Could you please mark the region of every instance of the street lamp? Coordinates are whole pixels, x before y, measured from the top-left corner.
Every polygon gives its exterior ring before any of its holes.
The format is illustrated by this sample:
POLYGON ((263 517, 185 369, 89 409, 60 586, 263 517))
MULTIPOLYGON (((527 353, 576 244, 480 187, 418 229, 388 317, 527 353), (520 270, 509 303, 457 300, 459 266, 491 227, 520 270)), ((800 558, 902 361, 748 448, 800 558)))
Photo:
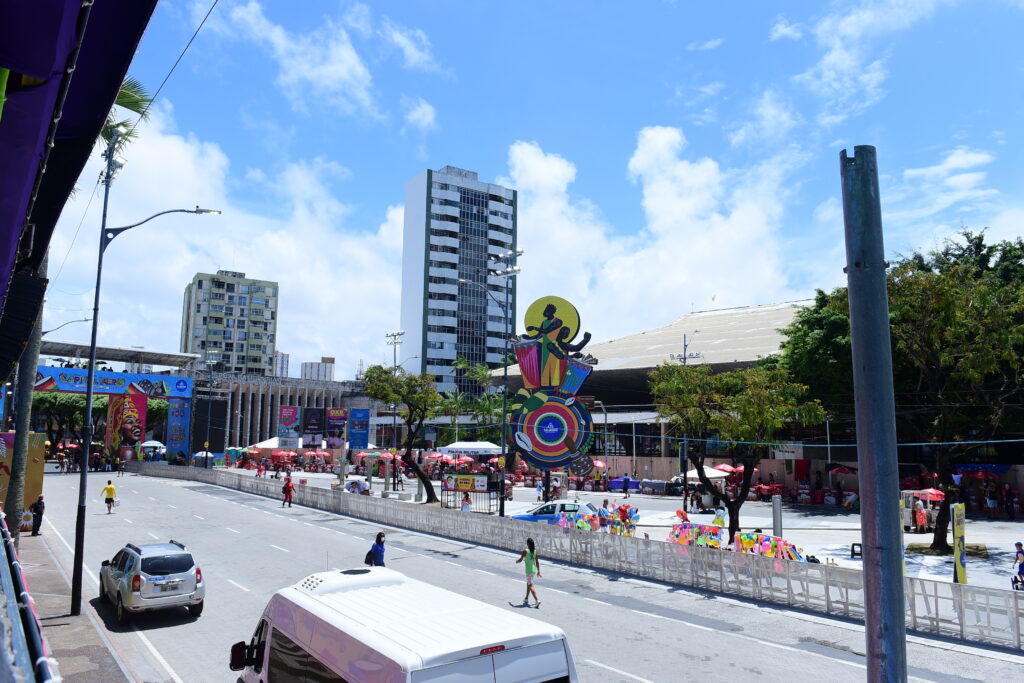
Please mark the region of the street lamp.
POLYGON ((70 324, 82 322, 87 322, 91 321, 91 318, 85 318, 83 319, 79 319, 68 321, 49 330, 43 331, 40 336, 44 336, 55 331, 60 329, 65 326, 70 324))
MULTIPOLYGON (((491 255, 490 259, 504 266, 501 270, 489 270, 489 274, 504 278, 505 301, 504 305, 493 296, 487 287, 483 286, 485 293, 502 309, 505 328, 505 352, 502 360, 503 372, 502 411, 502 429, 500 465, 499 470, 500 477, 499 490, 499 516, 504 517, 506 489, 505 480, 505 467, 507 454, 508 428, 507 413, 508 369, 509 346, 511 341, 510 286, 512 281, 521 270, 515 263, 518 258, 523 255, 524 250, 520 248, 513 250, 509 250, 499 256, 491 255)), ((460 278, 458 282, 479 287, 479 283, 466 279, 460 278)))
POLYGON ((207 357, 205 361, 209 374, 207 388, 207 407, 206 434, 204 444, 204 465, 208 465, 209 461, 210 453, 209 449, 210 445, 210 436, 212 416, 212 406, 213 372, 216 360, 211 359, 209 352, 207 352, 207 357))
MULTIPOLYGON (((406 332, 403 329, 398 331, 386 333, 385 336, 387 339, 386 343, 393 347, 393 370, 396 375, 399 366, 397 362, 397 354, 398 348, 403 342, 402 338, 406 332)), ((392 408, 393 418, 393 430, 392 439, 394 452, 397 456, 398 448, 397 419, 397 405, 392 408)), ((394 476, 393 489, 397 490, 398 467, 396 462, 394 469, 394 476)))
POLYGON ((94 432, 92 409, 98 326, 98 317, 103 259, 103 255, 110 242, 122 233, 146 223, 160 216, 171 213, 220 214, 218 210, 202 209, 197 206, 193 209, 175 209, 162 211, 131 225, 110 229, 106 227, 110 185, 116 173, 125 164, 122 159, 115 157, 114 151, 117 143, 128 131, 124 126, 117 126, 103 154, 106 163, 101 180, 104 186, 104 195, 98 256, 86 392, 85 421, 85 445, 80 454, 80 474, 76 523, 70 614, 76 616, 80 614, 82 588, 88 463, 94 432))
MULTIPOLYGON (((688 359, 694 359, 701 358, 701 353, 697 352, 689 353, 688 350, 689 343, 687 334, 683 334, 683 354, 669 354, 670 360, 679 361, 684 365, 686 365, 688 359)), ((694 330, 693 334, 698 334, 701 330, 694 330)))

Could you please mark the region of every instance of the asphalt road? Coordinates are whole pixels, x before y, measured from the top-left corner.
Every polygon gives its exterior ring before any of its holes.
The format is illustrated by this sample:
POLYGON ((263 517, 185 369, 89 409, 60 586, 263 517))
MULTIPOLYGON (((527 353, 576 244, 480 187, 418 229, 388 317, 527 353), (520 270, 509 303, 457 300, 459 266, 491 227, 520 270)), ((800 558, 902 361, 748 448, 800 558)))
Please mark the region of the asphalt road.
MULTIPOLYGON (((90 474, 84 594, 106 628, 109 640, 121 656, 128 678, 149 681, 235 681, 226 664, 231 643, 249 639, 265 604, 273 592, 318 570, 359 566, 376 532, 383 527, 307 508, 280 508, 280 502, 210 485, 129 475, 115 480, 123 505, 108 516, 98 494, 109 474, 90 474), (96 571, 126 542, 142 543, 172 538, 186 543, 202 565, 207 587, 206 609, 199 619, 188 618, 185 610, 138 615, 127 629, 116 626, 111 608, 97 599, 96 571)), ((832 681, 864 680, 864 629, 856 623, 545 561, 540 547, 542 566, 538 588, 543 605, 528 615, 560 626, 568 635, 582 681, 713 681, 752 678, 783 681, 811 677, 832 681)), ((511 610, 507 603, 521 601, 524 590, 522 570, 513 553, 396 529, 388 529, 387 566, 426 581, 511 610)), ((1003 680, 1010 670, 1024 670, 1024 657, 1001 651, 915 636, 907 639, 911 678, 939 681, 1003 680)), ((78 476, 47 474, 44 487, 48 502, 44 534, 70 575, 78 476)))

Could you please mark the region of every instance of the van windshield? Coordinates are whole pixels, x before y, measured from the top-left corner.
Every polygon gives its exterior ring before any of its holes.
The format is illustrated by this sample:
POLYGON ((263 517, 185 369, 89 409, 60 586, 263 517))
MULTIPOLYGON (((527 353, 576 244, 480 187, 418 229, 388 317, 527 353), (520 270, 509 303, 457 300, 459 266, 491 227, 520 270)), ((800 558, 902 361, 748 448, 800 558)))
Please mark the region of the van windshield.
POLYGON ((179 554, 145 557, 142 560, 141 571, 147 575, 158 576, 164 576, 172 574, 182 573, 191 570, 194 565, 194 561, 191 555, 187 553, 179 553, 179 554))

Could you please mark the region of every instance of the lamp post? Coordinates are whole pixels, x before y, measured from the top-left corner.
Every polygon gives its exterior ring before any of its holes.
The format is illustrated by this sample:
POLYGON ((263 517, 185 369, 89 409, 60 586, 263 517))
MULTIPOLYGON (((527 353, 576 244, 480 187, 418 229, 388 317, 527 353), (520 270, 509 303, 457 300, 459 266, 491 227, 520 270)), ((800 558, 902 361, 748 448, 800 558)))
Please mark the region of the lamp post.
MULTIPOLYGON (((399 366, 397 362, 397 354, 398 348, 403 342, 402 338, 405 333, 404 329, 388 333, 384 334, 387 339, 386 343, 392 347, 393 351, 393 371, 397 376, 397 371, 399 366)), ((398 446, 397 421, 397 404, 392 409, 393 419, 392 446, 397 456, 398 446)), ((394 473, 393 489, 397 490, 398 467, 395 462, 394 473)), ((387 484, 385 478, 385 489, 387 484)))
POLYGON ((123 165, 124 161, 115 157, 114 152, 117 142, 128 131, 120 125, 114 132, 103 154, 106 163, 101 180, 104 186, 104 194, 98 255, 87 379, 85 415, 85 445, 80 454, 80 473, 76 524, 70 611, 71 615, 79 615, 81 610, 87 482, 88 463, 94 432, 92 406, 95 372, 99 306, 103 259, 103 255, 110 242, 122 233, 146 223, 160 216, 171 213, 220 214, 218 210, 202 209, 197 206, 193 209, 175 209, 162 211, 131 225, 110 229, 106 227, 110 185, 116 173, 123 165))
MULTIPOLYGON (((510 291, 511 283, 516 276, 520 272, 520 268, 515 264, 518 257, 523 255, 524 250, 520 248, 513 250, 509 250, 500 256, 493 255, 489 258, 505 267, 498 270, 489 270, 489 274, 504 278, 504 305, 493 296, 485 284, 483 290, 502 309, 505 329, 504 358, 502 359, 503 373, 502 408, 502 428, 501 449, 499 473, 500 477, 499 490, 499 516, 504 517, 506 489, 505 482, 505 468, 507 453, 508 431, 507 412, 508 368, 509 347, 511 339, 510 291)), ((459 283, 479 286, 479 284, 469 280, 460 278, 459 283)))
POLYGON ((207 399, 207 409, 206 432, 204 443, 204 466, 209 464, 210 453, 209 449, 210 445, 211 426, 212 416, 212 406, 213 372, 216 361, 210 358, 209 352, 207 352, 207 357, 205 361, 208 370, 207 399))

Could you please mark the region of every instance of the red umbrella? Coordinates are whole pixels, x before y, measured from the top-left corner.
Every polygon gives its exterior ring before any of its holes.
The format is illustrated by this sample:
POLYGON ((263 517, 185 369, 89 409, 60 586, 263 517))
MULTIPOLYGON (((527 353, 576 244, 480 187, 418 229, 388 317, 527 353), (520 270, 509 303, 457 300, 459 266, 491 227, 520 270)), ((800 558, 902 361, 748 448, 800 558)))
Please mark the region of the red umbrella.
POLYGON ((462 463, 470 463, 475 462, 475 458, 468 456, 463 455, 463 456, 458 457, 457 462, 462 463))
POLYGON ((394 456, 389 453, 381 453, 377 455, 378 458, 386 460, 390 460, 394 459, 395 456, 394 456))
MULTIPOLYGON (((746 470, 744 465, 741 465, 732 470, 736 473, 742 473, 746 470)), ((755 466, 754 471, 755 473, 759 471, 755 466)))
POLYGON ((992 473, 988 471, 983 470, 979 470, 970 475, 976 478, 986 480, 994 480, 999 479, 999 476, 992 473))
POLYGON ((730 465, 724 463, 713 467, 713 469, 725 472, 729 472, 730 473, 738 470, 730 465))
POLYGON ((925 500, 941 501, 945 499, 945 494, 940 490, 929 488, 930 489, 925 489, 918 492, 919 497, 925 500))
POLYGON ((848 467, 841 465, 834 467, 830 470, 830 474, 855 474, 856 471, 848 467))
POLYGON ((447 458, 444 454, 436 452, 426 454, 427 459, 441 460, 447 458))
POLYGON ((593 463, 594 466, 599 468, 603 468, 607 467, 606 463, 603 461, 599 460, 595 460, 593 463))
POLYGON ((491 463, 497 463, 499 459, 498 457, 495 457, 490 459, 486 462, 491 463))
POLYGON ((75 444, 68 444, 67 443, 66 448, 73 449, 79 449, 80 447, 79 445, 75 444))

